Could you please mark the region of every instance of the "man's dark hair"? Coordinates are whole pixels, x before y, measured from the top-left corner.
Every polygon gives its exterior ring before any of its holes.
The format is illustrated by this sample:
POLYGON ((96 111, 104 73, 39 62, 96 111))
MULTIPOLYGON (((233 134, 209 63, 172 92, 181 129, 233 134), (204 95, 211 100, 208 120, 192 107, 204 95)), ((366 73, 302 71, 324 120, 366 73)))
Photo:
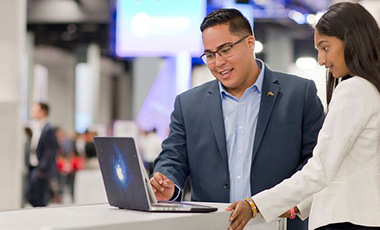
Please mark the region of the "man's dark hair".
MULTIPOLYGON (((316 26, 316 31, 322 35, 335 37, 343 41, 344 45, 344 56, 347 67, 351 74, 356 75, 365 79, 375 85, 380 93, 380 30, 376 21, 370 13, 362 6, 360 4, 347 2, 342 2, 330 6, 328 10, 321 18, 316 26)), ((330 102, 334 88, 335 88, 339 81, 330 74, 327 77, 327 101, 330 102)), ((347 75, 344 79, 352 77, 347 75)))
POLYGON ((36 103, 39 105, 41 110, 45 112, 46 116, 50 115, 49 114, 49 105, 46 103, 40 102, 36 103))
POLYGON ((229 26, 229 31, 234 34, 245 35, 253 35, 252 28, 248 20, 241 13, 241 12, 235 9, 220 9, 210 13, 210 14, 206 16, 201 24, 200 28, 202 32, 206 29, 214 26, 224 24, 228 24, 229 26))

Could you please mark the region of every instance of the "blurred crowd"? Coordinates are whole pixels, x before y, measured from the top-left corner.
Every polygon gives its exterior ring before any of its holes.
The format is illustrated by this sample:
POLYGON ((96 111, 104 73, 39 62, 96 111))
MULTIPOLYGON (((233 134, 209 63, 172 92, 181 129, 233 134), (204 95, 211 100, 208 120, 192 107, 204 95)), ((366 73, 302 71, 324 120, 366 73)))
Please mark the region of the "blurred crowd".
POLYGON ((47 117, 49 112, 49 106, 44 103, 37 103, 33 105, 32 114, 33 120, 24 128, 25 136, 25 166, 24 195, 25 193, 24 206, 27 202, 34 207, 47 206, 49 202, 58 203, 62 203, 63 196, 64 192, 70 194, 71 202, 74 202, 74 187, 75 175, 78 170, 85 169, 95 169, 99 168, 96 156, 95 147, 93 141, 96 132, 87 129, 84 133, 68 134, 58 127, 49 124, 47 117))
MULTIPOLYGON (((67 203, 75 203, 75 182, 76 174, 81 170, 99 170, 99 166, 94 143, 94 137, 97 136, 97 132, 89 129, 82 133, 69 133, 60 128, 49 123, 48 119, 49 111, 49 105, 45 103, 35 103, 32 108, 32 119, 24 128, 25 139, 24 144, 25 155, 24 193, 23 206, 30 205, 34 207, 46 206, 50 203, 58 204, 67 203)), ((151 174, 153 169, 153 162, 160 152, 162 140, 157 133, 154 127, 151 131, 140 130, 137 140, 140 155, 141 155, 148 174, 151 174)))

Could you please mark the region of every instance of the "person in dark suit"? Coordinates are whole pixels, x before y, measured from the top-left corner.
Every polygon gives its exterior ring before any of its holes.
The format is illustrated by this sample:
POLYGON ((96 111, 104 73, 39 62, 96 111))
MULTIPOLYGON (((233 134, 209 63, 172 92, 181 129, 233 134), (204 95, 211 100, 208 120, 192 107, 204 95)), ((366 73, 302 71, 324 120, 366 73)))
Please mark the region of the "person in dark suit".
POLYGON ((28 184, 26 197, 30 204, 34 207, 47 206, 50 196, 49 182, 52 177, 56 176, 57 171, 56 158, 56 154, 59 147, 56 136, 56 129, 48 123, 47 118, 49 111, 49 106, 44 103, 35 103, 32 108, 32 115, 35 120, 35 122, 32 128, 33 132, 32 140, 31 144, 29 161, 30 167, 28 184))
MULTIPOLYGON (((317 136, 324 119, 323 107, 317 95, 317 91, 313 81, 282 73, 272 71, 260 60, 255 58, 254 53, 255 39, 249 22, 237 9, 222 9, 210 13, 203 21, 201 27, 205 51, 202 58, 216 79, 177 96, 171 118, 169 137, 162 144, 163 150, 155 161, 154 173, 150 181, 158 200, 177 199, 188 177, 191 182, 191 197, 192 201, 217 202, 230 202, 242 199, 274 186, 301 169, 312 155, 312 150, 316 144, 317 136)), ((307 229, 307 225, 298 219, 289 223, 288 229, 307 229)))

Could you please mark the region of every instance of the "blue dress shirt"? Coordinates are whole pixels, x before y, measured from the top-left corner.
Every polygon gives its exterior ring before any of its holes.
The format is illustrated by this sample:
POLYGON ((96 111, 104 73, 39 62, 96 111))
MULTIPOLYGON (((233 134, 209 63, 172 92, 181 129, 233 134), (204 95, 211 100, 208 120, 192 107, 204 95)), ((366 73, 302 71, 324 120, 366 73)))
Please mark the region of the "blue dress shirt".
POLYGON ((226 91, 224 86, 219 81, 219 85, 221 96, 224 121, 227 147, 228 162, 230 177, 230 202, 238 201, 251 196, 250 181, 250 176, 255 133, 257 125, 258 115, 260 107, 262 88, 264 73, 264 64, 260 59, 255 59, 261 71, 256 81, 251 87, 247 88, 240 99, 231 95, 226 91))

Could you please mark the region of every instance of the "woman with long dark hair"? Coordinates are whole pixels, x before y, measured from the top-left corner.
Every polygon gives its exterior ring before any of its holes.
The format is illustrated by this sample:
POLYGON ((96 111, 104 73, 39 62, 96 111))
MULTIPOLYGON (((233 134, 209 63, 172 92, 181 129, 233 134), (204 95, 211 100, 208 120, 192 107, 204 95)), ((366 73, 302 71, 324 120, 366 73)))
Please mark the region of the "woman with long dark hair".
POLYGON ((315 45, 318 52, 318 61, 328 69, 327 84, 327 98, 329 107, 326 119, 318 137, 318 142, 313 152, 313 156, 302 170, 273 188, 262 192, 242 201, 232 203, 227 210, 233 210, 230 218, 231 222, 231 229, 242 229, 249 220, 259 214, 268 222, 273 220, 282 214, 294 217, 296 213, 302 219, 309 217, 309 229, 327 230, 334 229, 380 229, 380 29, 372 15, 359 4, 342 2, 331 6, 318 22, 315 31, 315 45))

